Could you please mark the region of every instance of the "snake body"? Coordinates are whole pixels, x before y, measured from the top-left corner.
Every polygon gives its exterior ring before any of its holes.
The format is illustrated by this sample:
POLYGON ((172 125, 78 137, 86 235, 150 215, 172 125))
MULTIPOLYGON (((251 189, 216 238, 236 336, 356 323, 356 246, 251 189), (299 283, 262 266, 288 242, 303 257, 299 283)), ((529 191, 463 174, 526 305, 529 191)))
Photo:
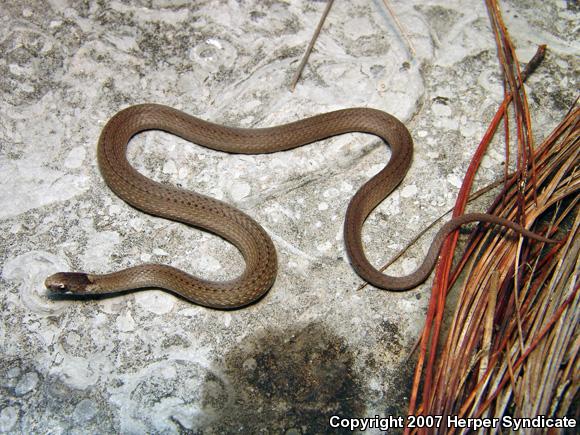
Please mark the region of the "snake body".
POLYGON ((217 308, 235 308, 247 305, 261 298, 271 288, 277 273, 277 256, 272 240, 261 226, 249 216, 230 205, 197 193, 158 183, 142 175, 131 166, 126 157, 127 146, 131 138, 138 133, 149 130, 162 130, 211 149, 232 153, 257 154, 287 150, 337 135, 350 132, 368 133, 380 137, 390 146, 392 154, 388 164, 358 190, 351 200, 346 213, 344 228, 345 246, 353 268, 362 278, 377 287, 390 290, 405 290, 415 287, 426 280, 436 263, 439 251, 448 233, 466 222, 484 221, 509 227, 526 236, 543 241, 550 241, 506 220, 486 214, 467 214, 448 222, 438 232, 421 266, 412 274, 402 277, 388 276, 377 270, 366 258, 361 239, 362 226, 371 211, 393 191, 405 176, 412 161, 413 143, 407 128, 396 118, 384 112, 368 108, 352 108, 322 114, 276 127, 252 129, 232 128, 208 122, 167 106, 152 104, 141 104, 124 109, 111 118, 102 131, 98 145, 98 162, 102 175, 109 186, 118 196, 134 207, 147 213, 202 228, 220 236, 238 248, 246 264, 244 272, 237 278, 227 281, 207 281, 170 266, 158 264, 144 264, 113 273, 100 275, 94 274, 62 272, 49 276, 44 284, 53 292, 73 294, 102 294, 142 288, 162 288, 178 294, 197 304, 217 308))

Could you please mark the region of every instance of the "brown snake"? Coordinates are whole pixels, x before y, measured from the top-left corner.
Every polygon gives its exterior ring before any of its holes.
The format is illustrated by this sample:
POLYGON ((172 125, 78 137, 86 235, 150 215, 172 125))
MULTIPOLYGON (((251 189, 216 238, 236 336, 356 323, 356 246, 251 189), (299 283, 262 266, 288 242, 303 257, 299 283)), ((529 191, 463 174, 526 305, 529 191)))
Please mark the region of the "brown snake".
POLYGON ((334 111, 276 127, 253 129, 231 128, 207 122, 167 106, 151 104, 131 106, 119 112, 110 119, 102 131, 98 145, 98 160, 101 172, 109 187, 121 198, 134 207, 147 213, 202 228, 220 236, 238 248, 247 264, 244 271, 238 278, 228 281, 209 281, 200 279, 173 267, 159 264, 144 264, 109 274, 57 273, 47 278, 45 284, 50 291, 63 294, 102 294, 142 288, 162 288, 178 294, 195 303, 213 308, 233 308, 245 306, 261 298, 271 288, 277 273, 277 256, 272 240, 261 226, 243 212, 227 204, 199 194, 158 183, 140 174, 129 163, 126 156, 127 145, 135 134, 148 130, 161 130, 174 134, 194 143, 225 152, 250 154, 269 153, 290 149, 348 132, 370 133, 383 139, 391 147, 392 155, 386 167, 361 187, 351 200, 346 213, 344 228, 345 246, 352 265, 360 277, 377 287, 390 290, 406 290, 417 286, 426 280, 436 263, 441 246, 447 234, 467 222, 483 221, 508 227, 527 237, 546 242, 552 241, 535 234, 510 221, 495 216, 478 213, 463 215, 448 222, 437 233, 421 266, 412 274, 402 277, 386 276, 371 265, 365 256, 361 238, 362 227, 370 212, 393 191, 405 176, 412 160, 413 143, 407 128, 397 119, 382 111, 366 108, 357 108, 334 111))

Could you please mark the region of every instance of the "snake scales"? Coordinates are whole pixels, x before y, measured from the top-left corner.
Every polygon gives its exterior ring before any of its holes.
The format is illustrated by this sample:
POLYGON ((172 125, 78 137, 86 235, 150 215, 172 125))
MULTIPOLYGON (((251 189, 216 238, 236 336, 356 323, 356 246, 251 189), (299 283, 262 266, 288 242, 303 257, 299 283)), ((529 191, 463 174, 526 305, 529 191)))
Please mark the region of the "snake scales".
POLYGON ((222 202, 199 194, 158 183, 140 174, 128 162, 126 152, 129 141, 137 133, 148 130, 163 130, 212 149, 233 153, 270 153, 294 148, 340 134, 351 132, 369 133, 380 137, 391 147, 392 155, 386 167, 361 187, 351 200, 346 213, 344 228, 345 246, 353 268, 362 278, 377 287, 392 290, 406 290, 417 286, 427 278, 436 263, 439 251, 447 234, 463 224, 475 221, 484 221, 508 227, 528 237, 546 242, 550 240, 532 233, 512 222, 495 216, 477 213, 463 215, 448 222, 437 233, 421 266, 412 274, 402 277, 386 276, 370 264, 365 255, 361 239, 362 227, 370 212, 394 190, 405 176, 412 160, 413 144, 408 130, 399 120, 382 111, 366 108, 354 108, 330 112, 276 127, 253 129, 231 128, 204 121, 170 107, 153 104, 141 104, 124 109, 111 118, 102 131, 98 145, 98 160, 101 172, 109 187, 121 198, 134 207, 147 213, 202 228, 220 236, 238 248, 246 263, 245 271, 238 277, 229 281, 209 281, 200 279, 173 267, 159 264, 144 264, 109 274, 57 273, 47 278, 45 284, 50 291, 63 294, 103 294, 141 288, 162 288, 178 294, 197 304, 217 308, 233 308, 245 306, 261 298, 273 284, 277 273, 277 255, 271 239, 260 225, 244 213, 222 202))

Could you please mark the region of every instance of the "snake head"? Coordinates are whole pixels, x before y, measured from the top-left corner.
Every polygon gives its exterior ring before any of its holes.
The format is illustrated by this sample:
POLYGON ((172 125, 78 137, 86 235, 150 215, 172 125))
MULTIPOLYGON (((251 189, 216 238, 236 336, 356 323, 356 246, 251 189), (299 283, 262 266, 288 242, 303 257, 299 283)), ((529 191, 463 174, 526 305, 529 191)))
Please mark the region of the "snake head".
POLYGON ((92 284, 87 274, 85 273, 59 272, 48 277, 45 281, 45 285, 48 290, 54 293, 65 294, 79 294, 86 293, 90 284, 92 284))

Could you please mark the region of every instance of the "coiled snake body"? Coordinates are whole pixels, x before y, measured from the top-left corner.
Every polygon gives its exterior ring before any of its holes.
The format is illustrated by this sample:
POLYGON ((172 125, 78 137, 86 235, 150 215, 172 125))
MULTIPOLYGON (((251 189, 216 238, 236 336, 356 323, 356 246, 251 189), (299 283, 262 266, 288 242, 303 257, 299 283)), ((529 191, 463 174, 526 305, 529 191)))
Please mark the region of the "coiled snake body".
POLYGON ((377 287, 392 290, 406 290, 417 286, 427 278, 435 265, 440 248, 447 234, 464 223, 475 221, 485 221, 509 227, 526 236, 543 241, 550 241, 506 220, 486 214, 468 214, 452 220, 443 226, 437 234, 422 265, 412 274, 402 277, 386 276, 370 264, 365 255, 361 239, 361 233, 364 222, 372 210, 394 190, 404 177, 411 163, 413 144, 408 130, 399 120, 382 111, 366 108, 345 109, 319 115, 277 127, 253 129, 231 128, 207 122, 167 106, 152 104, 141 104, 124 109, 111 118, 102 131, 98 145, 98 160, 101 172, 108 185, 117 195, 131 205, 147 213, 202 228, 220 236, 238 248, 247 264, 244 271, 238 278, 228 281, 206 281, 170 266, 157 264, 146 264, 103 275, 61 272, 47 278, 45 284, 50 291, 58 293, 87 294, 111 293, 133 289, 156 287, 174 292, 197 304, 217 308, 233 308, 245 306, 261 298, 271 288, 277 273, 277 255, 271 239, 260 225, 244 213, 223 202, 192 192, 158 183, 140 174, 129 163, 126 156, 127 145, 135 134, 148 130, 161 130, 174 134, 194 143, 225 152, 250 154, 275 152, 294 148, 347 132, 363 132, 378 136, 391 146, 392 155, 386 167, 361 187, 351 200, 346 213, 344 228, 345 246, 353 268, 362 278, 377 287))

